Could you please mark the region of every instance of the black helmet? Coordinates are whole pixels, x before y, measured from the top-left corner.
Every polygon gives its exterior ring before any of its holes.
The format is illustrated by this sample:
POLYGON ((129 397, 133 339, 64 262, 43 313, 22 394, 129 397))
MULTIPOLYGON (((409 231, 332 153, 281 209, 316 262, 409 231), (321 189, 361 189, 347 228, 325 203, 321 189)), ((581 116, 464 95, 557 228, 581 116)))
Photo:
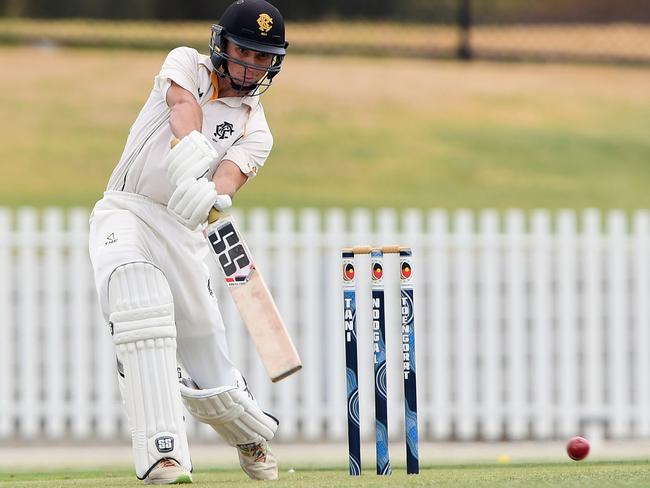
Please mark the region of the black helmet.
POLYGON ((209 46, 212 64, 219 75, 229 77, 233 87, 241 91, 250 92, 254 90, 257 95, 268 89, 274 76, 279 72, 288 44, 285 39, 284 19, 278 9, 264 0, 237 0, 226 9, 218 23, 212 26, 212 34, 209 46), (251 50, 270 54, 274 56, 272 64, 266 71, 266 75, 255 85, 243 86, 237 84, 230 75, 228 69, 228 62, 236 63, 250 69, 259 69, 259 68, 232 58, 226 52, 226 41, 231 41, 243 48, 251 50))

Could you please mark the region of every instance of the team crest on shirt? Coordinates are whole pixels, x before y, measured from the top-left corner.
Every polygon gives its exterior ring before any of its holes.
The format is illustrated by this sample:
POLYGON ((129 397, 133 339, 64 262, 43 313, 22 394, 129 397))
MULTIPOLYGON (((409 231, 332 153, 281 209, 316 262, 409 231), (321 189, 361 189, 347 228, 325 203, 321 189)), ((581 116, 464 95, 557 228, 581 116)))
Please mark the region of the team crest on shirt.
POLYGON ((233 124, 225 121, 221 124, 217 125, 213 135, 219 139, 225 139, 231 136, 234 132, 233 124))
POLYGON ((266 36, 271 29, 273 24, 273 20, 270 15, 265 13, 261 13, 258 18, 257 21, 261 35, 266 36))

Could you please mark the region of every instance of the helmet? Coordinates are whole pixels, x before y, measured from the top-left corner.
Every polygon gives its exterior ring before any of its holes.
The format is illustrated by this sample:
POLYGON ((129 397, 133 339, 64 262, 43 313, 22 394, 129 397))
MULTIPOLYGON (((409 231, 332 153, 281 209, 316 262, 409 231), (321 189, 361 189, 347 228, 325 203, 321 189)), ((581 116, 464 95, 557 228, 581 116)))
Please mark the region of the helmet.
POLYGON ((212 26, 212 33, 209 47, 211 60, 216 72, 220 76, 229 78, 232 86, 239 91, 249 92, 259 95, 269 87, 274 77, 279 71, 289 43, 285 40, 284 19, 278 9, 264 0, 237 0, 226 9, 218 23, 212 26), (273 55, 273 60, 270 66, 266 69, 266 73, 256 84, 244 86, 238 84, 231 76, 228 69, 228 63, 237 63, 247 69, 253 69, 260 70, 259 66, 252 65, 233 58, 226 53, 226 44, 228 40, 243 48, 273 55))

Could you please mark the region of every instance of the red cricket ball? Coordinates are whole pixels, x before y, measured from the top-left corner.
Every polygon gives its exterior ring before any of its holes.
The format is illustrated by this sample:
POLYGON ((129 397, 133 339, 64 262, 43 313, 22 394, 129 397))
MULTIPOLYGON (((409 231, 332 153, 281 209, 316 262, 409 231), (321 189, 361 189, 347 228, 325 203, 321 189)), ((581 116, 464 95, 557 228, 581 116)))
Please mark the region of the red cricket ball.
POLYGON ((588 454, 590 449, 590 444, 585 438, 578 436, 570 438, 566 445, 567 454, 572 460, 579 461, 585 458, 588 454))

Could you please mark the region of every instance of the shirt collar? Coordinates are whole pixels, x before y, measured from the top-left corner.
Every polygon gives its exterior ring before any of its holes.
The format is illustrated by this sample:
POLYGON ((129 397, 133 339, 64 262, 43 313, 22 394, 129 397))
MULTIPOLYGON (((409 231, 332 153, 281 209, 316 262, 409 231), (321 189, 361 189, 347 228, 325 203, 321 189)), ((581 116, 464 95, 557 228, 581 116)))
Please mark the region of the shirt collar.
POLYGON ((228 97, 218 98, 218 77, 214 71, 211 61, 207 58, 206 62, 202 63, 208 68, 213 89, 213 93, 209 101, 215 101, 223 103, 232 108, 239 108, 243 104, 247 105, 250 109, 254 109, 259 103, 259 96, 228 97))

